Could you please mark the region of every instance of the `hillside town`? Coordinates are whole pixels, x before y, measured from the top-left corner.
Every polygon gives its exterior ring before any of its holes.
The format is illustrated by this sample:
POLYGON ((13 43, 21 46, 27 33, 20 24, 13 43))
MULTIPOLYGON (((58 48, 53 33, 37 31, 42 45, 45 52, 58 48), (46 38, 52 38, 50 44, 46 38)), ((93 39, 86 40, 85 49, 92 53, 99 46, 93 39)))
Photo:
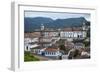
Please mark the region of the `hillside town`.
MULTIPOLYGON (((86 24, 84 21, 81 27, 66 27, 62 29, 62 28, 55 29, 51 28, 48 28, 43 25, 45 24, 41 24, 40 28, 38 29, 36 29, 32 32, 28 32, 24 33, 24 53, 29 53, 37 59, 34 61, 41 61, 56 60, 61 60, 68 59, 66 60, 75 59, 89 59, 91 57, 90 54, 90 25, 86 25, 86 24)), ((26 59, 25 61, 27 61, 26 59)))

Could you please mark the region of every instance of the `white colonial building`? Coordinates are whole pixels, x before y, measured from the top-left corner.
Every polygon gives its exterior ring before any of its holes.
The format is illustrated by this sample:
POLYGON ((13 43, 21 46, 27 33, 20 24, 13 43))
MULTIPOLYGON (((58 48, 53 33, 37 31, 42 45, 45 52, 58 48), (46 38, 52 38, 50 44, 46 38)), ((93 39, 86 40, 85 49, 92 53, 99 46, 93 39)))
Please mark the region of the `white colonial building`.
POLYGON ((59 36, 59 32, 54 30, 55 31, 51 30, 48 30, 50 31, 44 31, 43 33, 45 38, 46 37, 58 37, 59 36))
POLYGON ((78 30, 80 31, 77 31, 73 30, 75 31, 69 30, 71 31, 61 31, 60 34, 61 38, 85 38, 86 37, 86 33, 87 32, 83 31, 78 30))
POLYGON ((67 28, 63 29, 60 33, 61 38, 75 38, 73 39, 77 38, 75 39, 81 39, 86 37, 86 35, 87 37, 86 32, 87 34, 86 29, 87 31, 86 26, 84 22, 82 27, 77 27, 67 28))
POLYGON ((42 56, 42 52, 45 51, 46 48, 43 48, 39 46, 36 47, 32 48, 31 47, 31 52, 35 54, 41 54, 42 56))
POLYGON ((52 48, 46 48, 44 52, 44 55, 47 56, 57 56, 61 55, 61 54, 58 49, 52 48))
POLYGON ((79 49, 85 48, 85 45, 82 43, 75 43, 74 46, 74 48, 79 49))
POLYGON ((24 50, 27 51, 31 51, 31 48, 37 47, 39 45, 35 42, 38 42, 38 38, 24 38, 24 50))

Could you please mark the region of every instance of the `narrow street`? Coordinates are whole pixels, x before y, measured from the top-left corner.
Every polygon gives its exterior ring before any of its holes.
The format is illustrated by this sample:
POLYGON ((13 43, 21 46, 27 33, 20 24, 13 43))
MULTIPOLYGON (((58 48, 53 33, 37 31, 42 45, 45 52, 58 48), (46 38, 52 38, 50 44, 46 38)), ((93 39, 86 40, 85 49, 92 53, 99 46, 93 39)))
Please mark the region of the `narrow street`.
POLYGON ((36 55, 33 56, 37 58, 41 60, 39 61, 42 61, 53 60, 53 59, 42 56, 34 54, 36 55))

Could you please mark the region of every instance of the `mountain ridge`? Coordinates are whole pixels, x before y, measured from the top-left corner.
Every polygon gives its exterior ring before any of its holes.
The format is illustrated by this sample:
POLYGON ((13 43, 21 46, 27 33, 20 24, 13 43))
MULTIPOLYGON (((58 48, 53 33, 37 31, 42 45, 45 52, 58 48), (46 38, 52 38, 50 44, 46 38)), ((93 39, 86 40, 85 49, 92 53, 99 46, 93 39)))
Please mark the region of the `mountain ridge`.
POLYGON ((31 32, 35 30, 36 29, 40 29, 41 24, 42 24, 47 28, 60 28, 73 27, 79 27, 83 25, 83 22, 89 22, 83 17, 73 18, 59 19, 53 20, 52 18, 42 17, 37 17, 33 18, 25 17, 24 20, 24 31, 27 32, 31 32))

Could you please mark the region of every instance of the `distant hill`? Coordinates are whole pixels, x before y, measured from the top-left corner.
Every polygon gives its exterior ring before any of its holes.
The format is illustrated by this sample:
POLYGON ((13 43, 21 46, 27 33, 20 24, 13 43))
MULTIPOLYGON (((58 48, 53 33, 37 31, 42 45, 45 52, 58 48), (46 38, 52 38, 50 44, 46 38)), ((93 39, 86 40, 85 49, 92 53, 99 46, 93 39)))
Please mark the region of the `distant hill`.
POLYGON ((24 25, 25 31, 26 32, 34 31, 36 29, 40 29, 41 24, 44 24, 45 27, 50 28, 59 28, 72 27, 77 27, 82 26, 83 22, 87 22, 87 21, 84 17, 74 18, 62 19, 58 19, 54 20, 50 18, 42 17, 37 17, 33 18, 24 18, 24 23, 25 27, 24 25))
POLYGON ((54 21, 50 18, 38 17, 34 17, 36 18, 24 18, 24 23, 25 27, 24 25, 25 31, 33 31, 35 29, 39 29, 41 24, 44 24, 49 23, 54 21))

